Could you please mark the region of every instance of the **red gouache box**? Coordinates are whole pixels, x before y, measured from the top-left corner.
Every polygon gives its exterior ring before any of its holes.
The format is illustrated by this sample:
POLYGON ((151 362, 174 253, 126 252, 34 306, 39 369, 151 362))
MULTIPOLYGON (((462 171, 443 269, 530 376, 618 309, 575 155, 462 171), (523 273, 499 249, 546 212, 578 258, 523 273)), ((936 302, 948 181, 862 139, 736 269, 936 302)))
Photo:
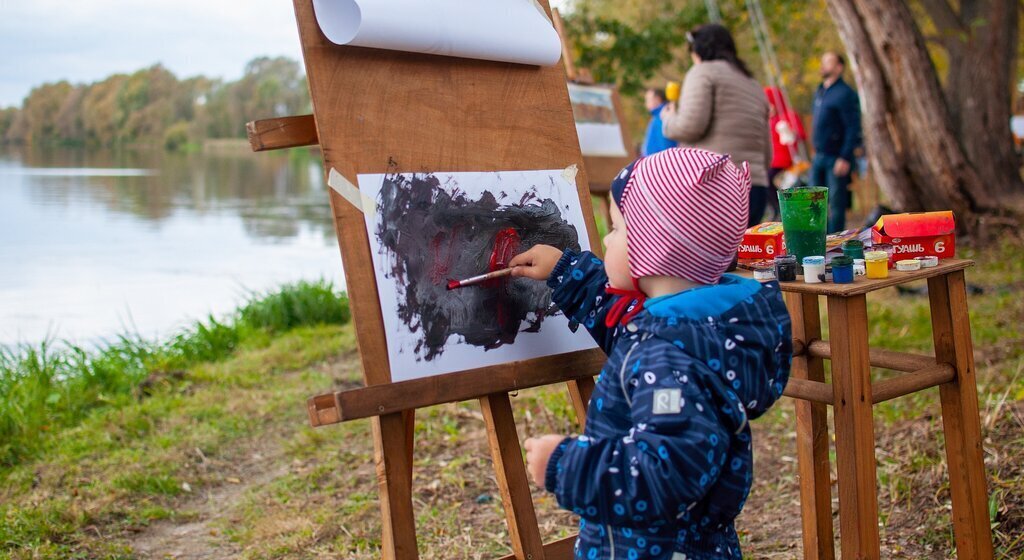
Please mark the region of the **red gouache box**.
POLYGON ((882 216, 872 228, 872 240, 874 244, 891 244, 894 249, 894 259, 898 260, 924 256, 934 256, 941 259, 953 257, 955 252, 955 221, 952 211, 909 213, 882 216))
POLYGON ((767 222, 749 228, 745 233, 739 249, 738 259, 770 259, 786 254, 786 249, 781 222, 767 222))

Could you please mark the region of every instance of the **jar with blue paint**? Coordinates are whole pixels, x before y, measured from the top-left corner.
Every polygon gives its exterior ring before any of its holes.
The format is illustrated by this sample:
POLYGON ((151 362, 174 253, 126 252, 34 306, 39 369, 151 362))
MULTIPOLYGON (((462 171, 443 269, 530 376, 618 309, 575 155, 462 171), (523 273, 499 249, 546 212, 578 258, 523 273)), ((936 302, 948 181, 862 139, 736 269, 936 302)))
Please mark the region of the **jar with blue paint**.
POLYGON ((853 283, 854 279, 853 260, 850 256, 842 255, 832 259, 831 263, 833 282, 837 284, 842 284, 853 283))

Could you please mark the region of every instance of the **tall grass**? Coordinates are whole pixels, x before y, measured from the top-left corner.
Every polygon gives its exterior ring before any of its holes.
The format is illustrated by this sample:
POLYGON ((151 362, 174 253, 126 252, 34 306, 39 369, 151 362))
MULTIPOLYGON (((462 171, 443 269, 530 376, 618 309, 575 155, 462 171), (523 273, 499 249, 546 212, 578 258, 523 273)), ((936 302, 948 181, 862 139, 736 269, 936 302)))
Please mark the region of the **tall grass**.
POLYGON ((330 283, 320 282, 301 282, 290 287, 249 301, 239 312, 242 321, 251 326, 265 329, 272 333, 287 331, 298 326, 318 324, 346 324, 351 317, 347 301, 339 302, 339 296, 333 290, 330 283))
POLYGON ((65 342, 45 341, 36 345, 22 345, 11 348, 0 347, 0 468, 12 466, 40 450, 48 433, 75 425, 96 409, 119 406, 140 396, 144 386, 153 379, 181 377, 192 365, 225 359, 244 343, 266 340, 268 334, 277 334, 301 326, 348 323, 350 316, 346 295, 336 292, 328 281, 293 283, 266 294, 253 294, 239 309, 221 320, 211 316, 192 325, 165 341, 147 341, 132 335, 122 335, 94 350, 65 342))

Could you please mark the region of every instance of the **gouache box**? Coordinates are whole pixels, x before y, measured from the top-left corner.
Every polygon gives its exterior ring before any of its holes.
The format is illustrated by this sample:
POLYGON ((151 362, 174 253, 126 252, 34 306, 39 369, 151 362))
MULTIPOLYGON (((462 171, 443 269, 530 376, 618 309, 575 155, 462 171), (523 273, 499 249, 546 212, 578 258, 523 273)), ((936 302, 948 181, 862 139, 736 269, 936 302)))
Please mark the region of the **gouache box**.
POLYGON ((886 243, 894 246, 894 259, 898 260, 924 256, 934 256, 941 259, 954 257, 955 248, 955 221, 952 211, 909 213, 882 216, 872 228, 872 240, 874 244, 886 243))
POLYGON ((781 222, 767 222, 749 228, 745 233, 739 249, 738 259, 769 259, 786 254, 786 249, 781 222))

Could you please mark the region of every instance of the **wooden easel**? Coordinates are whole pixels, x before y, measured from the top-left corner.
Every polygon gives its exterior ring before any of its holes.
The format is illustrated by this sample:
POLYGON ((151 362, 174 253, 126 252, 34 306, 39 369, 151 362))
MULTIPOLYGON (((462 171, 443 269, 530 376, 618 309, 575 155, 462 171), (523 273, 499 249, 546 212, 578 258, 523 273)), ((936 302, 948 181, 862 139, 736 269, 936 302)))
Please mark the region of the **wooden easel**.
MULTIPOLYGON (((612 182, 618 173, 636 158, 623 116, 620 96, 617 88, 613 85, 606 85, 610 92, 615 113, 618 119, 624 145, 627 151, 627 156, 611 157, 583 156, 584 164, 589 180, 589 188, 598 204, 596 210, 606 224, 610 224, 609 207, 608 198, 612 182)), ((562 47, 562 60, 567 81, 581 85, 596 85, 589 69, 577 67, 573 60, 564 23, 557 9, 552 11, 552 22, 559 35, 562 47)))
MULTIPOLYGON (((592 247, 600 247, 593 218, 585 166, 579 149, 563 73, 558 67, 539 67, 334 45, 323 36, 316 21, 311 0, 293 0, 315 115, 252 122, 247 126, 253 150, 261 150, 320 144, 326 172, 333 168, 354 183, 358 174, 386 172, 390 160, 406 171, 486 171, 580 168, 576 181, 592 247)), ((413 560, 418 554, 412 502, 413 410, 431 405, 473 399, 480 401, 513 551, 512 559, 531 560, 571 559, 574 536, 548 545, 542 542, 508 392, 567 381, 577 416, 582 424, 596 375, 606 359, 599 348, 392 384, 384 327, 363 214, 332 190, 330 200, 342 256, 366 388, 317 396, 309 400, 308 411, 313 427, 366 417, 372 420, 383 524, 382 557, 413 560)))

